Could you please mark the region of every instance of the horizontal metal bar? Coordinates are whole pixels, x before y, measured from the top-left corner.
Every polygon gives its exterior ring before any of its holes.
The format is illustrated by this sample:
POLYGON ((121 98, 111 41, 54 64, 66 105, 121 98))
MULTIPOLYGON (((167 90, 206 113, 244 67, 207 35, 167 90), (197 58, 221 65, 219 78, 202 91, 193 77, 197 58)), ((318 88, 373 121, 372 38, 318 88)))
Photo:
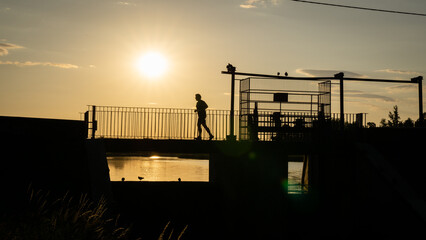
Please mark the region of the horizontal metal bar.
POLYGON ((251 99, 252 102, 264 103, 277 104, 307 104, 318 103, 317 101, 309 102, 277 102, 273 101, 261 100, 257 100, 251 99))
POLYGON ((400 80, 384 79, 374 79, 358 78, 343 78, 343 80, 355 81, 359 81, 374 82, 381 82, 398 83, 416 83, 409 80, 400 80))
POLYGON ((251 89, 247 91, 242 91, 240 92, 245 92, 252 93, 253 90, 256 91, 274 92, 278 92, 289 93, 296 92, 296 93, 300 92, 305 93, 312 93, 321 94, 328 93, 330 92, 322 91, 315 91, 299 90, 275 90, 259 89, 251 89))
MULTIPOLYGON (((289 77, 276 75, 260 74, 249 73, 235 72, 234 74, 237 75, 248 76, 259 77, 272 78, 276 79, 295 80, 305 80, 312 81, 325 80, 334 79, 334 77, 293 77, 289 77)), ((225 74, 233 74, 232 72, 223 71, 220 73, 225 74)))
MULTIPOLYGON (((288 93, 291 97, 291 95, 306 96, 316 96, 321 95, 323 94, 315 93, 317 94, 309 93, 302 93, 288 92, 278 91, 273 92, 276 93, 288 93)), ((254 91, 256 92, 251 91, 250 92, 246 92, 246 93, 257 94, 263 94, 267 95, 266 94, 270 95, 274 93, 270 92, 260 92, 254 91)))
MULTIPOLYGON (((310 81, 329 80, 340 80, 340 79, 333 76, 331 77, 289 77, 276 75, 260 74, 251 73, 235 72, 234 74, 237 75, 247 76, 260 77, 264 77, 273 80, 273 79, 294 80, 305 80, 310 81)), ((417 83, 410 80, 402 80, 384 79, 362 78, 348 78, 344 77, 343 80, 356 81, 378 82, 400 83, 417 83)), ((220 73, 225 74, 233 74, 232 72, 223 71, 220 73)))

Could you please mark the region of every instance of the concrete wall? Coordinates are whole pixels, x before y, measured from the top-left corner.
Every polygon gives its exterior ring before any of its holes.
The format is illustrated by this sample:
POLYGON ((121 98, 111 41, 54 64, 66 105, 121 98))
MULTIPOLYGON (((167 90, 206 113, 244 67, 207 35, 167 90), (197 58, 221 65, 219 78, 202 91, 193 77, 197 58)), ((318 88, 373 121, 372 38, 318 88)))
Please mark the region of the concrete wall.
POLYGON ((36 190, 45 190, 50 192, 52 196, 62 196, 67 192, 78 195, 82 193, 92 194, 96 182, 96 178, 105 178, 105 166, 106 162, 105 153, 103 153, 104 168, 99 168, 103 165, 89 160, 94 159, 102 162, 102 148, 95 144, 86 144, 87 129, 85 123, 81 121, 50 119, 10 117, 0 117, 0 134, 2 138, 1 150, 0 185, 1 192, 0 207, 4 211, 20 209, 24 205, 28 198, 27 190, 29 186, 36 190))

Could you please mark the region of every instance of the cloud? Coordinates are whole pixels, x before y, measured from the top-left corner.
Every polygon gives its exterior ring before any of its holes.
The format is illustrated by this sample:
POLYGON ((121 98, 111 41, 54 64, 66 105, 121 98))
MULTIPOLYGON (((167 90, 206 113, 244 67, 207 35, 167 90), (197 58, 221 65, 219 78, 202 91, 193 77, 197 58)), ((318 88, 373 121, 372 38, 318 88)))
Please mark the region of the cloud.
POLYGON ((344 77, 363 78, 367 76, 356 73, 347 71, 337 70, 324 70, 304 69, 296 69, 296 72, 300 74, 302 74, 309 77, 326 77, 331 76, 329 77, 334 77, 334 75, 340 72, 344 72, 344 77))
MULTIPOLYGON (((344 92, 345 102, 347 101, 345 100, 355 99, 374 100, 378 100, 386 102, 394 102, 396 101, 394 98, 378 94, 372 93, 366 93, 362 91, 358 90, 345 90, 344 92)), ((339 96, 339 91, 337 88, 332 90, 332 97, 334 98, 338 98, 339 96)))
POLYGON ((418 89, 418 85, 416 84, 400 84, 402 85, 397 85, 391 86, 384 88, 386 89, 388 93, 392 94, 403 93, 407 93, 416 91, 418 89))
POLYGON ((9 43, 0 43, 0 56, 3 56, 8 55, 9 51, 9 49, 15 49, 24 48, 21 46, 9 43))
POLYGON ((346 94, 347 97, 356 98, 366 99, 370 99, 381 100, 385 102, 395 102, 395 99, 390 97, 385 96, 376 94, 362 93, 354 93, 350 94, 346 94))
POLYGON ((394 74, 409 75, 421 75, 421 73, 413 71, 400 70, 392 69, 383 69, 381 70, 376 70, 376 72, 382 72, 394 74))
POLYGON ((123 1, 122 1, 115 2, 119 5, 126 6, 136 6, 136 4, 134 3, 123 1))
POLYGON ((252 8, 256 8, 256 6, 249 4, 241 4, 240 7, 243 8, 248 9, 252 8))
POLYGON ((253 8, 257 8, 258 5, 266 6, 267 4, 272 5, 278 5, 278 0, 246 0, 244 3, 239 5, 242 8, 249 9, 253 8))
POLYGON ((61 68, 66 69, 75 69, 80 68, 76 65, 64 63, 60 63, 44 62, 36 62, 28 61, 24 62, 14 61, 0 61, 0 65, 13 65, 21 67, 32 66, 45 66, 61 68))

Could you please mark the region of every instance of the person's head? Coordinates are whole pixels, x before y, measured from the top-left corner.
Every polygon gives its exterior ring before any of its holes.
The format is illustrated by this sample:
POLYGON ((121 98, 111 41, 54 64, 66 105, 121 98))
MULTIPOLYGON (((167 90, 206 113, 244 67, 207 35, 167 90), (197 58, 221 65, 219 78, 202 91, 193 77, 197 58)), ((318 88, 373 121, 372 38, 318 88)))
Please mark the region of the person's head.
POLYGON ((197 93, 195 96, 195 98, 197 101, 201 100, 201 95, 197 93))

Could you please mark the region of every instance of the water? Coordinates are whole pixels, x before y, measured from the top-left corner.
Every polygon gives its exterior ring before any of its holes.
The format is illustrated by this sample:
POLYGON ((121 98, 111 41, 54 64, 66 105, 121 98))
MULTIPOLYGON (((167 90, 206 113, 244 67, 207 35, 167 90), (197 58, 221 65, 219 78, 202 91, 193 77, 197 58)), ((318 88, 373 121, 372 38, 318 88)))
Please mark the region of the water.
POLYGON ((288 193, 293 194, 299 194, 305 192, 303 191, 303 187, 301 184, 303 168, 303 162, 289 162, 288 165, 288 182, 287 189, 288 193))
POLYGON ((121 181, 124 176, 125 181, 139 181, 138 176, 145 178, 141 181, 178 181, 179 177, 183 181, 188 181, 209 182, 209 161, 201 159, 188 159, 184 158, 155 156, 150 157, 134 156, 121 156, 119 157, 108 157, 108 163, 110 171, 110 177, 111 181, 121 181))
MULTIPOLYGON (((145 178, 141 181, 178 181, 179 177, 183 181, 188 181, 209 182, 209 161, 202 159, 192 159, 173 157, 154 156, 150 157, 136 156, 121 156, 119 157, 108 157, 108 163, 110 171, 110 177, 111 181, 121 181, 124 176, 125 181, 139 181, 138 176, 145 178)), ((301 162, 289 162, 288 169, 288 182, 289 188, 296 190, 300 187, 303 163, 301 162)))

